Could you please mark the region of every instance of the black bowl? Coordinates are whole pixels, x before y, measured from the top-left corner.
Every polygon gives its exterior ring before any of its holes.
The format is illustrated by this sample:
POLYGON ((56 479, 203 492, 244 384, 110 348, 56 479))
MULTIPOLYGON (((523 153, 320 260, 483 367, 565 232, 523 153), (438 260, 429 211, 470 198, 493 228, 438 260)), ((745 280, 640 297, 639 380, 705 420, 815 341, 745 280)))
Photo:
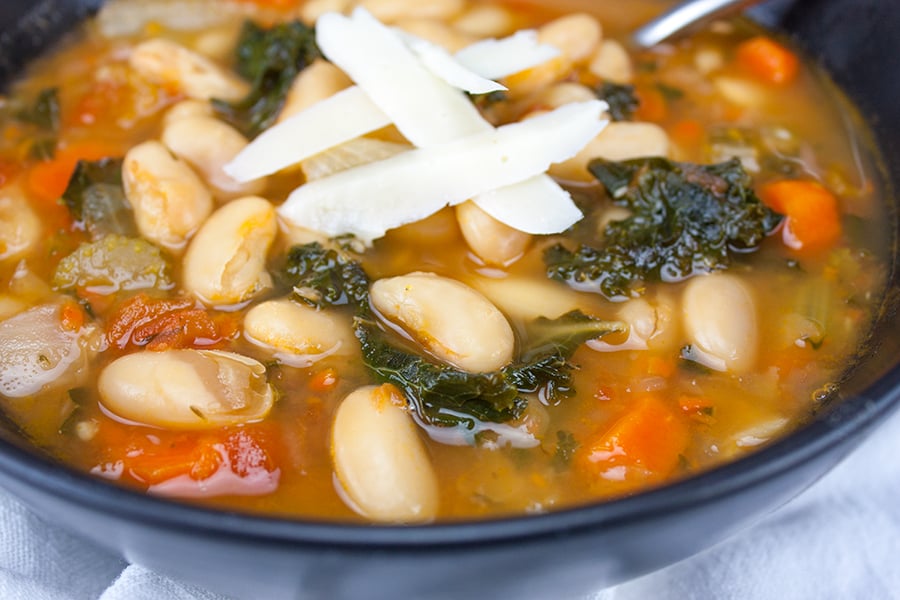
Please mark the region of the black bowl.
MULTIPOLYGON (((833 403, 804 428, 748 457, 664 488, 616 501, 543 515, 461 524, 406 527, 344 525, 278 520, 196 508, 134 493, 67 468, 29 447, 11 423, 0 424, 0 483, 47 519, 122 554, 127 560, 232 596, 251 598, 315 597, 360 598, 559 597, 561 589, 575 597, 676 562, 716 543, 794 497, 847 455, 900 402, 900 333, 896 273, 892 272, 889 291, 864 354, 842 387, 842 401, 833 403)), ((900 10, 885 0, 807 0, 801 3, 773 5, 759 14, 785 31, 816 57, 868 118, 883 156, 885 182, 900 181, 900 78, 893 76, 900 71, 900 10)), ((27 61, 98 4, 101 0, 5 0, 0 6, 0 82, 6 81, 27 61)), ((897 215, 893 208, 889 214, 896 262, 897 215)))

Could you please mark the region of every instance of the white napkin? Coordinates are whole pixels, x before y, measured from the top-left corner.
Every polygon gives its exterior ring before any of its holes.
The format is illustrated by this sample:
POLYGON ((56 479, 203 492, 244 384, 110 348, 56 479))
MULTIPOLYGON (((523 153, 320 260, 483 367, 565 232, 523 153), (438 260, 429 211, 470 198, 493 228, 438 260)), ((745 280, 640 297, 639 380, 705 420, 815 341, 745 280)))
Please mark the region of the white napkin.
MULTIPOLYGON (((883 424, 864 444, 828 475, 796 499, 747 530, 709 550, 666 569, 613 588, 598 591, 589 600, 689 600, 693 599, 818 600, 825 598, 900 598, 900 471, 900 412, 883 424)), ((221 596, 170 579, 135 565, 128 565, 118 557, 48 525, 6 494, 0 491, 0 600, 226 600, 221 596)))

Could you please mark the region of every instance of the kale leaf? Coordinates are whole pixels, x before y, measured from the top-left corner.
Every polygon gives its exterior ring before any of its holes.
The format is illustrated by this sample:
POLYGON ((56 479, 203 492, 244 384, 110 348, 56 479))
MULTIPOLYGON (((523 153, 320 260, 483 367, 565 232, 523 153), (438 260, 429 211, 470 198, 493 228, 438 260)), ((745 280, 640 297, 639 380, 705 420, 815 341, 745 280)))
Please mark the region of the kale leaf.
POLYGON ((50 160, 54 157, 60 123, 60 105, 57 88, 53 87, 41 90, 33 101, 25 106, 21 101, 13 101, 14 117, 20 122, 32 126, 33 130, 30 134, 32 141, 29 153, 32 158, 39 160, 50 160))
POLYGON ((81 223, 95 241, 109 234, 116 234, 128 237, 136 236, 137 232, 132 210, 126 199, 121 176, 122 160, 117 158, 105 158, 98 161, 79 161, 64 193, 62 199, 75 220, 81 223))
POLYGON ((617 84, 610 82, 604 82, 594 90, 599 99, 606 101, 609 107, 609 113, 613 121, 624 121, 632 119, 636 110, 639 106, 639 101, 635 93, 635 88, 631 85, 617 84))
POLYGON ((753 190, 751 179, 737 159, 714 165, 700 165, 673 162, 663 158, 654 157, 618 162, 595 159, 589 163, 589 169, 605 188, 615 204, 628 208, 632 214, 627 219, 611 222, 604 228, 602 244, 597 247, 583 245, 573 251, 560 244, 548 248, 543 255, 549 277, 566 282, 576 288, 598 292, 609 298, 618 298, 641 294, 643 282, 655 280, 678 281, 693 275, 730 267, 734 254, 754 251, 779 224, 782 217, 761 203, 753 190))
POLYGON ((607 322, 573 311, 555 319, 538 318, 524 329, 525 344, 518 361, 500 370, 486 373, 470 373, 438 362, 414 350, 398 336, 379 324, 370 306, 368 293, 369 279, 361 265, 346 253, 312 243, 291 247, 279 278, 283 284, 293 287, 295 300, 319 307, 324 306, 347 305, 355 309, 354 332, 360 343, 364 362, 379 381, 392 383, 402 390, 420 419, 430 425, 475 427, 476 422, 504 422, 518 417, 527 405, 522 394, 542 391, 545 400, 553 402, 572 393, 571 374, 575 367, 568 360, 582 342, 621 329, 621 324, 607 322))
POLYGON ((315 30, 299 21, 281 23, 266 29, 248 20, 243 26, 236 51, 236 70, 252 84, 252 90, 245 98, 233 104, 220 100, 213 100, 214 109, 224 118, 251 138, 256 136, 273 123, 284 103, 288 91, 296 75, 321 54, 315 42, 315 30))
POLYGON ((283 284, 293 289, 293 299, 318 308, 323 306, 350 305, 357 308, 367 306, 369 280, 360 264, 345 253, 326 248, 317 242, 294 246, 288 252, 285 264, 282 268, 280 279, 283 284))

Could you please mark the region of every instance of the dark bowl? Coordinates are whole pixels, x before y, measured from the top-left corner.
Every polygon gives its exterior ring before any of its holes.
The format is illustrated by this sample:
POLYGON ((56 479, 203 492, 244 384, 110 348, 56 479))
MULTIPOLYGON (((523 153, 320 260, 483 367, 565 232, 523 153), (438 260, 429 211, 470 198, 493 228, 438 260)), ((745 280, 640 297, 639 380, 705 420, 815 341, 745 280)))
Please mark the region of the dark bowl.
MULTIPOLYGON (((407 527, 343 525, 271 519, 197 508, 134 493, 67 468, 29 447, 10 422, 0 427, 0 483, 48 520, 122 554, 128 560, 229 595, 250 598, 316 597, 361 598, 560 597, 560 589, 575 597, 673 563, 717 543, 795 496, 845 457, 900 401, 900 334, 896 273, 892 273, 889 289, 869 345, 842 388, 842 401, 833 403, 804 428, 746 458, 664 488, 625 499, 543 515, 472 523, 407 527)), ((887 0, 807 0, 791 4, 772 3, 757 15, 785 31, 819 61, 860 108, 882 153, 885 182, 900 181, 900 37, 900 10, 887 0)), ((0 5, 0 82, 8 81, 24 63, 98 5, 101 0, 4 0, 0 5)), ((896 264, 897 215, 894 208, 889 212, 896 264)))

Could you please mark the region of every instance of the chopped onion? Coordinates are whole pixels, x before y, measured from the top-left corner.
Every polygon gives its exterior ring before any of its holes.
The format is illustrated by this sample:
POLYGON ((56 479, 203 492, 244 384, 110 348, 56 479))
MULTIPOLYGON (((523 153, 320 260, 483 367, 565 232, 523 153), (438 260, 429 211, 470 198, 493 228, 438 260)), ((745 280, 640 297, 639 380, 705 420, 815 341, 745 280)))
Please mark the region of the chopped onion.
MULTIPOLYGON (((278 210, 283 218, 296 225, 313 229, 329 235, 353 234, 366 241, 381 237, 389 229, 425 218, 449 204, 457 204, 479 194, 524 181, 546 171, 550 164, 572 156, 601 130, 606 123, 600 119, 606 105, 599 101, 569 104, 530 120, 475 134, 443 144, 412 150, 385 160, 353 168, 298 187, 278 210)), ((542 204, 531 218, 538 221, 545 218, 546 205, 542 204)))

